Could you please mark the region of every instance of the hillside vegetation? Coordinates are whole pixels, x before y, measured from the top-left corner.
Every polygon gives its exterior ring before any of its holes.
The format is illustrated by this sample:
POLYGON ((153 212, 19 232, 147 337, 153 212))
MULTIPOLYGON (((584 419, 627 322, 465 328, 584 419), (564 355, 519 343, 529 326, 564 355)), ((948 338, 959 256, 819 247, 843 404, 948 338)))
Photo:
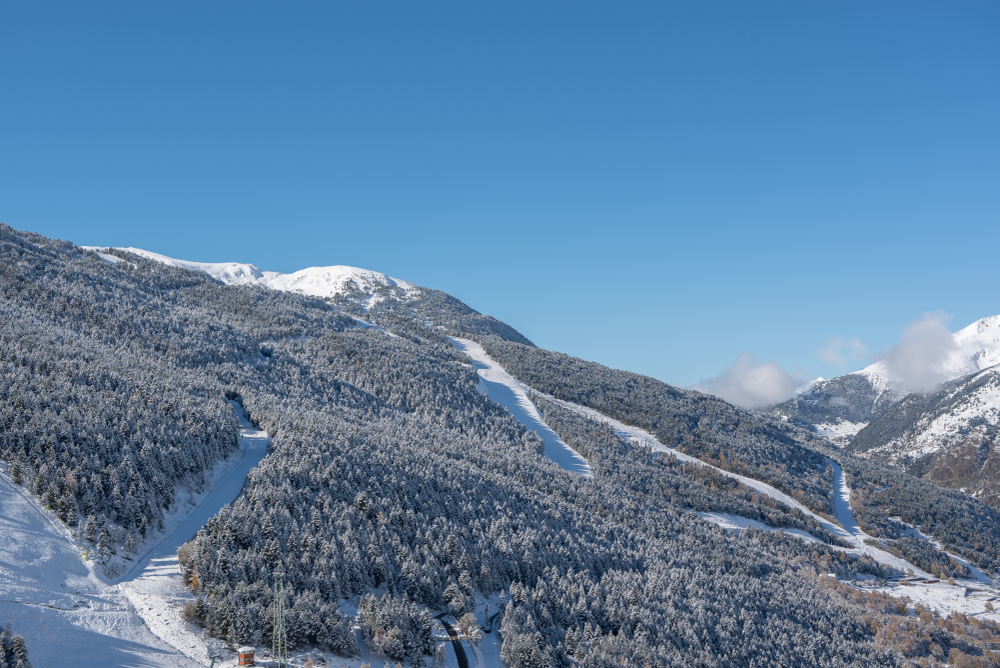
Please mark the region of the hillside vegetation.
MULTIPOLYGON (((797 430, 711 398, 538 350, 509 327, 430 291, 395 296, 389 288, 371 311, 248 285, 226 286, 205 275, 158 265, 128 252, 114 265, 70 244, 0 227, 0 300, 5 384, 0 394, 4 455, 24 485, 45 498, 51 488, 83 543, 126 550, 129 536, 150 526, 181 487, 202 485, 206 471, 235 447, 235 419, 224 399, 238 399, 258 425, 273 435, 273 451, 253 470, 240 497, 210 521, 184 549, 185 579, 201 597, 187 611, 209 634, 235 643, 265 643, 269 633, 272 573, 281 570, 288 584, 288 640, 295 646, 320 645, 347 656, 357 652, 349 621, 338 607, 348 597, 359 602, 362 635, 368 646, 390 660, 411 662, 428 654, 430 615, 446 608, 457 616, 470 609, 478 596, 504 593, 503 656, 509 666, 897 665, 960 652, 992 660, 965 641, 973 622, 954 628, 888 624, 900 611, 878 608, 874 613, 839 590, 816 586, 818 573, 886 577, 892 573, 866 558, 856 559, 826 544, 751 529, 740 536, 708 524, 691 511, 705 508, 760 518, 773 526, 799 527, 825 539, 816 525, 792 511, 708 473, 626 445, 597 426, 543 404, 546 419, 591 460, 596 475, 586 478, 567 473, 541 455, 541 441, 476 389, 479 380, 443 334, 474 334, 486 340, 497 359, 533 387, 582 403, 662 436, 687 452, 781 486, 818 509, 829 508, 829 465, 797 430), (935 644, 909 642, 933 627, 935 644), (391 331, 357 327, 362 315, 391 331), (97 536, 87 531, 87 517, 94 514, 97 536)), ((975 528, 958 525, 956 538, 973 544, 975 528)), ((991 626, 975 627, 976 639, 1000 636, 991 626)))

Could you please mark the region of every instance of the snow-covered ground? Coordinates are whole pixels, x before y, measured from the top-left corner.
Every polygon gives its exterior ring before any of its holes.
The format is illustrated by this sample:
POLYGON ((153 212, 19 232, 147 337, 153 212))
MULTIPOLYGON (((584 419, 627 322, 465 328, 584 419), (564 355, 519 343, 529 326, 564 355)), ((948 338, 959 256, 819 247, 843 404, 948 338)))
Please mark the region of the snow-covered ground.
POLYGON ((136 666, 190 667, 201 665, 188 661, 149 629, 125 596, 115 587, 108 586, 96 574, 92 563, 84 562, 81 548, 73 543, 59 525, 20 487, 14 484, 4 475, 0 480, 0 619, 7 621, 25 638, 30 660, 36 668, 63 666, 91 667, 136 666))
POLYGON ((592 476, 592 469, 587 460, 565 443, 544 421, 539 411, 529 397, 528 388, 508 373, 499 365, 490 358, 478 343, 466 339, 449 337, 455 347, 468 355, 473 361, 473 366, 480 378, 479 389, 493 401, 503 406, 524 426, 538 435, 544 443, 544 456, 566 470, 584 476, 592 476))
POLYGON ((834 423, 822 423, 815 425, 818 434, 841 446, 846 445, 862 429, 867 426, 867 422, 853 422, 840 418, 834 423))
POLYGON ((866 540, 874 538, 862 531, 856 520, 850 506, 850 489, 847 483, 846 477, 841 467, 834 462, 830 461, 835 471, 834 488, 834 496, 835 514, 843 528, 839 535, 855 546, 854 551, 862 554, 866 554, 879 563, 895 568, 905 573, 907 569, 912 569, 915 574, 921 577, 930 577, 930 575, 903 559, 867 544, 866 540))
POLYGON ((266 455, 267 435, 254 429, 243 419, 241 452, 217 468, 211 488, 191 499, 194 505, 180 503, 166 522, 172 529, 115 584, 109 582, 100 565, 84 558, 84 550, 65 527, 35 501, 28 492, 0 473, 0 620, 9 621, 25 639, 34 668, 71 665, 88 667, 140 666, 191 667, 208 665, 208 646, 196 631, 186 627, 179 613, 184 592, 177 565, 176 548, 191 538, 204 523, 239 494, 247 474, 266 455))
POLYGON ((698 516, 725 529, 740 531, 750 528, 754 528, 772 532, 779 531, 802 539, 807 542, 822 542, 814 536, 804 531, 789 528, 777 529, 754 520, 721 512, 695 512, 698 516))
POLYGON ((242 457, 216 482, 203 500, 187 513, 183 522, 133 566, 122 578, 118 586, 153 632, 178 651, 194 661, 204 661, 210 652, 235 663, 235 655, 227 650, 222 642, 202 638, 201 630, 187 622, 182 613, 185 604, 195 597, 184 587, 177 555, 178 549, 195 535, 219 510, 238 496, 251 469, 258 465, 266 454, 270 439, 266 432, 257 430, 246 420, 241 406, 234 402, 233 407, 241 423, 242 457))
MULTIPOLYGON (((235 285, 258 284, 277 290, 293 292, 324 298, 356 290, 367 295, 380 287, 389 286, 401 288, 408 294, 420 289, 413 284, 375 271, 340 265, 307 268, 288 274, 261 270, 253 264, 232 262, 208 263, 180 260, 141 249, 129 247, 119 247, 119 249, 171 266, 204 272, 225 283, 235 285)), ((96 252, 104 259, 113 263, 120 261, 116 256, 98 252, 106 248, 98 246, 85 246, 81 248, 96 252)))

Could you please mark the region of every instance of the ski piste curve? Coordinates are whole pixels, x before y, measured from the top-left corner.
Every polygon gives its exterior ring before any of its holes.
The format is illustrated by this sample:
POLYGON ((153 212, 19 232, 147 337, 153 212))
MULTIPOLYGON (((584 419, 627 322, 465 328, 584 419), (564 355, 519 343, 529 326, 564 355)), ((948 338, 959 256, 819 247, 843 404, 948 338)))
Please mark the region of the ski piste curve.
POLYGON ((84 548, 76 544, 70 531, 53 518, 28 492, 0 471, 0 613, 25 639, 34 668, 70 665, 88 667, 144 666, 189 668, 208 665, 207 653, 210 643, 191 631, 178 609, 177 601, 184 592, 175 552, 213 516, 238 496, 250 470, 264 458, 270 438, 247 422, 240 407, 234 406, 241 421, 241 457, 222 475, 181 524, 152 548, 123 576, 110 583, 96 573, 94 561, 83 561, 84 548))

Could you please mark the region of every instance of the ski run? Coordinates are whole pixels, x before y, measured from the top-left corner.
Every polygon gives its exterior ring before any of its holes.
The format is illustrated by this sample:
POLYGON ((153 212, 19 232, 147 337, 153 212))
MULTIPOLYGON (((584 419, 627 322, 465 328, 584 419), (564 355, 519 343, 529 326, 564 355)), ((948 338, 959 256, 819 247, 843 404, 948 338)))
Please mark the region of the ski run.
MULTIPOLYGON (((176 551, 241 491, 248 474, 265 456, 270 440, 266 433, 255 429, 244 417, 241 405, 232 404, 242 426, 240 450, 215 470, 208 490, 179 503, 168 518, 166 531, 141 547, 139 560, 121 562, 125 569, 120 577, 108 578, 62 524, 2 471, 0 477, 0 612, 25 638, 35 668, 65 665, 69 655, 74 666, 166 666, 184 668, 210 665, 213 655, 217 666, 236 666, 236 654, 221 641, 205 637, 201 629, 186 620, 182 609, 194 596, 182 583, 176 551)), ((566 470, 582 476, 594 475, 589 463, 547 426, 530 398, 532 392, 581 415, 609 425, 620 437, 701 466, 711 466, 661 443, 650 433, 607 417, 594 410, 535 391, 516 380, 489 357, 477 342, 453 337, 454 346, 469 356, 480 378, 480 390, 543 440, 545 456, 566 470)), ((860 529, 850 508, 850 490, 841 467, 830 461, 835 471, 835 513, 838 524, 815 514, 793 498, 762 482, 710 467, 816 519, 831 533, 854 545, 848 552, 868 555, 880 562, 929 581, 933 578, 910 563, 865 543, 872 538, 860 529)), ((879 587, 863 582, 854 585, 905 597, 945 614, 957 612, 1000 620, 1000 614, 988 612, 984 605, 997 594, 990 579, 973 567, 977 580, 956 581, 955 585, 927 582, 879 587)), ((435 620, 435 635, 447 667, 501 668, 499 622, 497 618, 477 644, 461 638, 453 643, 442 620, 435 620), (461 662, 455 648, 457 642, 464 655, 461 662)), ((302 665, 308 656, 320 665, 341 668, 392 665, 371 655, 359 637, 362 657, 347 659, 314 651, 293 654, 292 665, 302 665)), ((697 513, 701 518, 726 530, 740 531, 749 527, 779 531, 760 522, 722 513, 697 513)), ((496 597, 477 601, 476 614, 483 629, 490 627, 489 618, 501 610, 496 597)), ((808 541, 818 540, 806 532, 784 529, 784 534, 808 541)), ((356 614, 357 597, 342 603, 343 613, 356 614)), ((258 661, 269 660, 267 648, 257 648, 258 661)))
MULTIPOLYGON (((826 530, 853 545, 848 553, 865 554, 882 564, 893 567, 905 573, 909 570, 923 582, 914 582, 906 586, 894 583, 884 587, 873 587, 874 582, 856 585, 900 597, 905 596, 945 615, 955 612, 987 618, 1000 622, 1000 614, 986 610, 986 603, 998 595, 992 580, 965 560, 953 555, 949 555, 971 568, 976 580, 956 580, 954 586, 941 582, 909 562, 865 542, 874 539, 860 528, 850 507, 850 490, 842 467, 831 461, 834 471, 834 501, 837 524, 813 512, 793 498, 765 483, 720 469, 663 444, 650 433, 610 418, 590 408, 556 398, 528 387, 514 378, 491 359, 478 343, 467 339, 451 338, 456 348, 468 354, 481 378, 480 389, 494 401, 506 407, 516 418, 546 441, 545 455, 567 470, 578 473, 584 472, 575 467, 575 460, 565 450, 580 456, 560 440, 550 448, 551 438, 559 439, 542 420, 540 413, 529 398, 532 393, 587 418, 609 425, 619 437, 673 456, 680 460, 711 468, 816 519, 826 530)), ((702 518, 725 529, 741 531, 749 527, 784 533, 806 541, 816 541, 815 537, 801 531, 773 528, 753 520, 722 513, 696 513, 702 518)))

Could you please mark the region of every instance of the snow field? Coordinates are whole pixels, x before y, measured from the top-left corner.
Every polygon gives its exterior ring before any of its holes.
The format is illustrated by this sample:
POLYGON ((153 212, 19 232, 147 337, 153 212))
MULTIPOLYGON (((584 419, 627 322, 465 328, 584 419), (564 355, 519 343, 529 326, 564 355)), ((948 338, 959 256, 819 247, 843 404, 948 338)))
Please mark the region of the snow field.
MULTIPOLYGON (((288 274, 261 270, 253 264, 232 262, 208 263, 179 260, 156 253, 132 247, 118 247, 123 250, 166 265, 203 272, 229 285, 259 284, 276 290, 292 292, 323 298, 358 290, 367 294, 380 287, 387 286, 399 287, 409 293, 419 289, 411 283, 369 270, 339 265, 307 268, 288 274)), ((92 246, 81 247, 95 252, 108 262, 116 263, 122 259, 112 255, 100 253, 106 247, 92 246)))
POLYGON ((853 422, 839 418, 836 423, 821 423, 816 425, 817 433, 835 443, 841 444, 845 444, 851 440, 860 430, 867 426, 867 422, 853 422))

